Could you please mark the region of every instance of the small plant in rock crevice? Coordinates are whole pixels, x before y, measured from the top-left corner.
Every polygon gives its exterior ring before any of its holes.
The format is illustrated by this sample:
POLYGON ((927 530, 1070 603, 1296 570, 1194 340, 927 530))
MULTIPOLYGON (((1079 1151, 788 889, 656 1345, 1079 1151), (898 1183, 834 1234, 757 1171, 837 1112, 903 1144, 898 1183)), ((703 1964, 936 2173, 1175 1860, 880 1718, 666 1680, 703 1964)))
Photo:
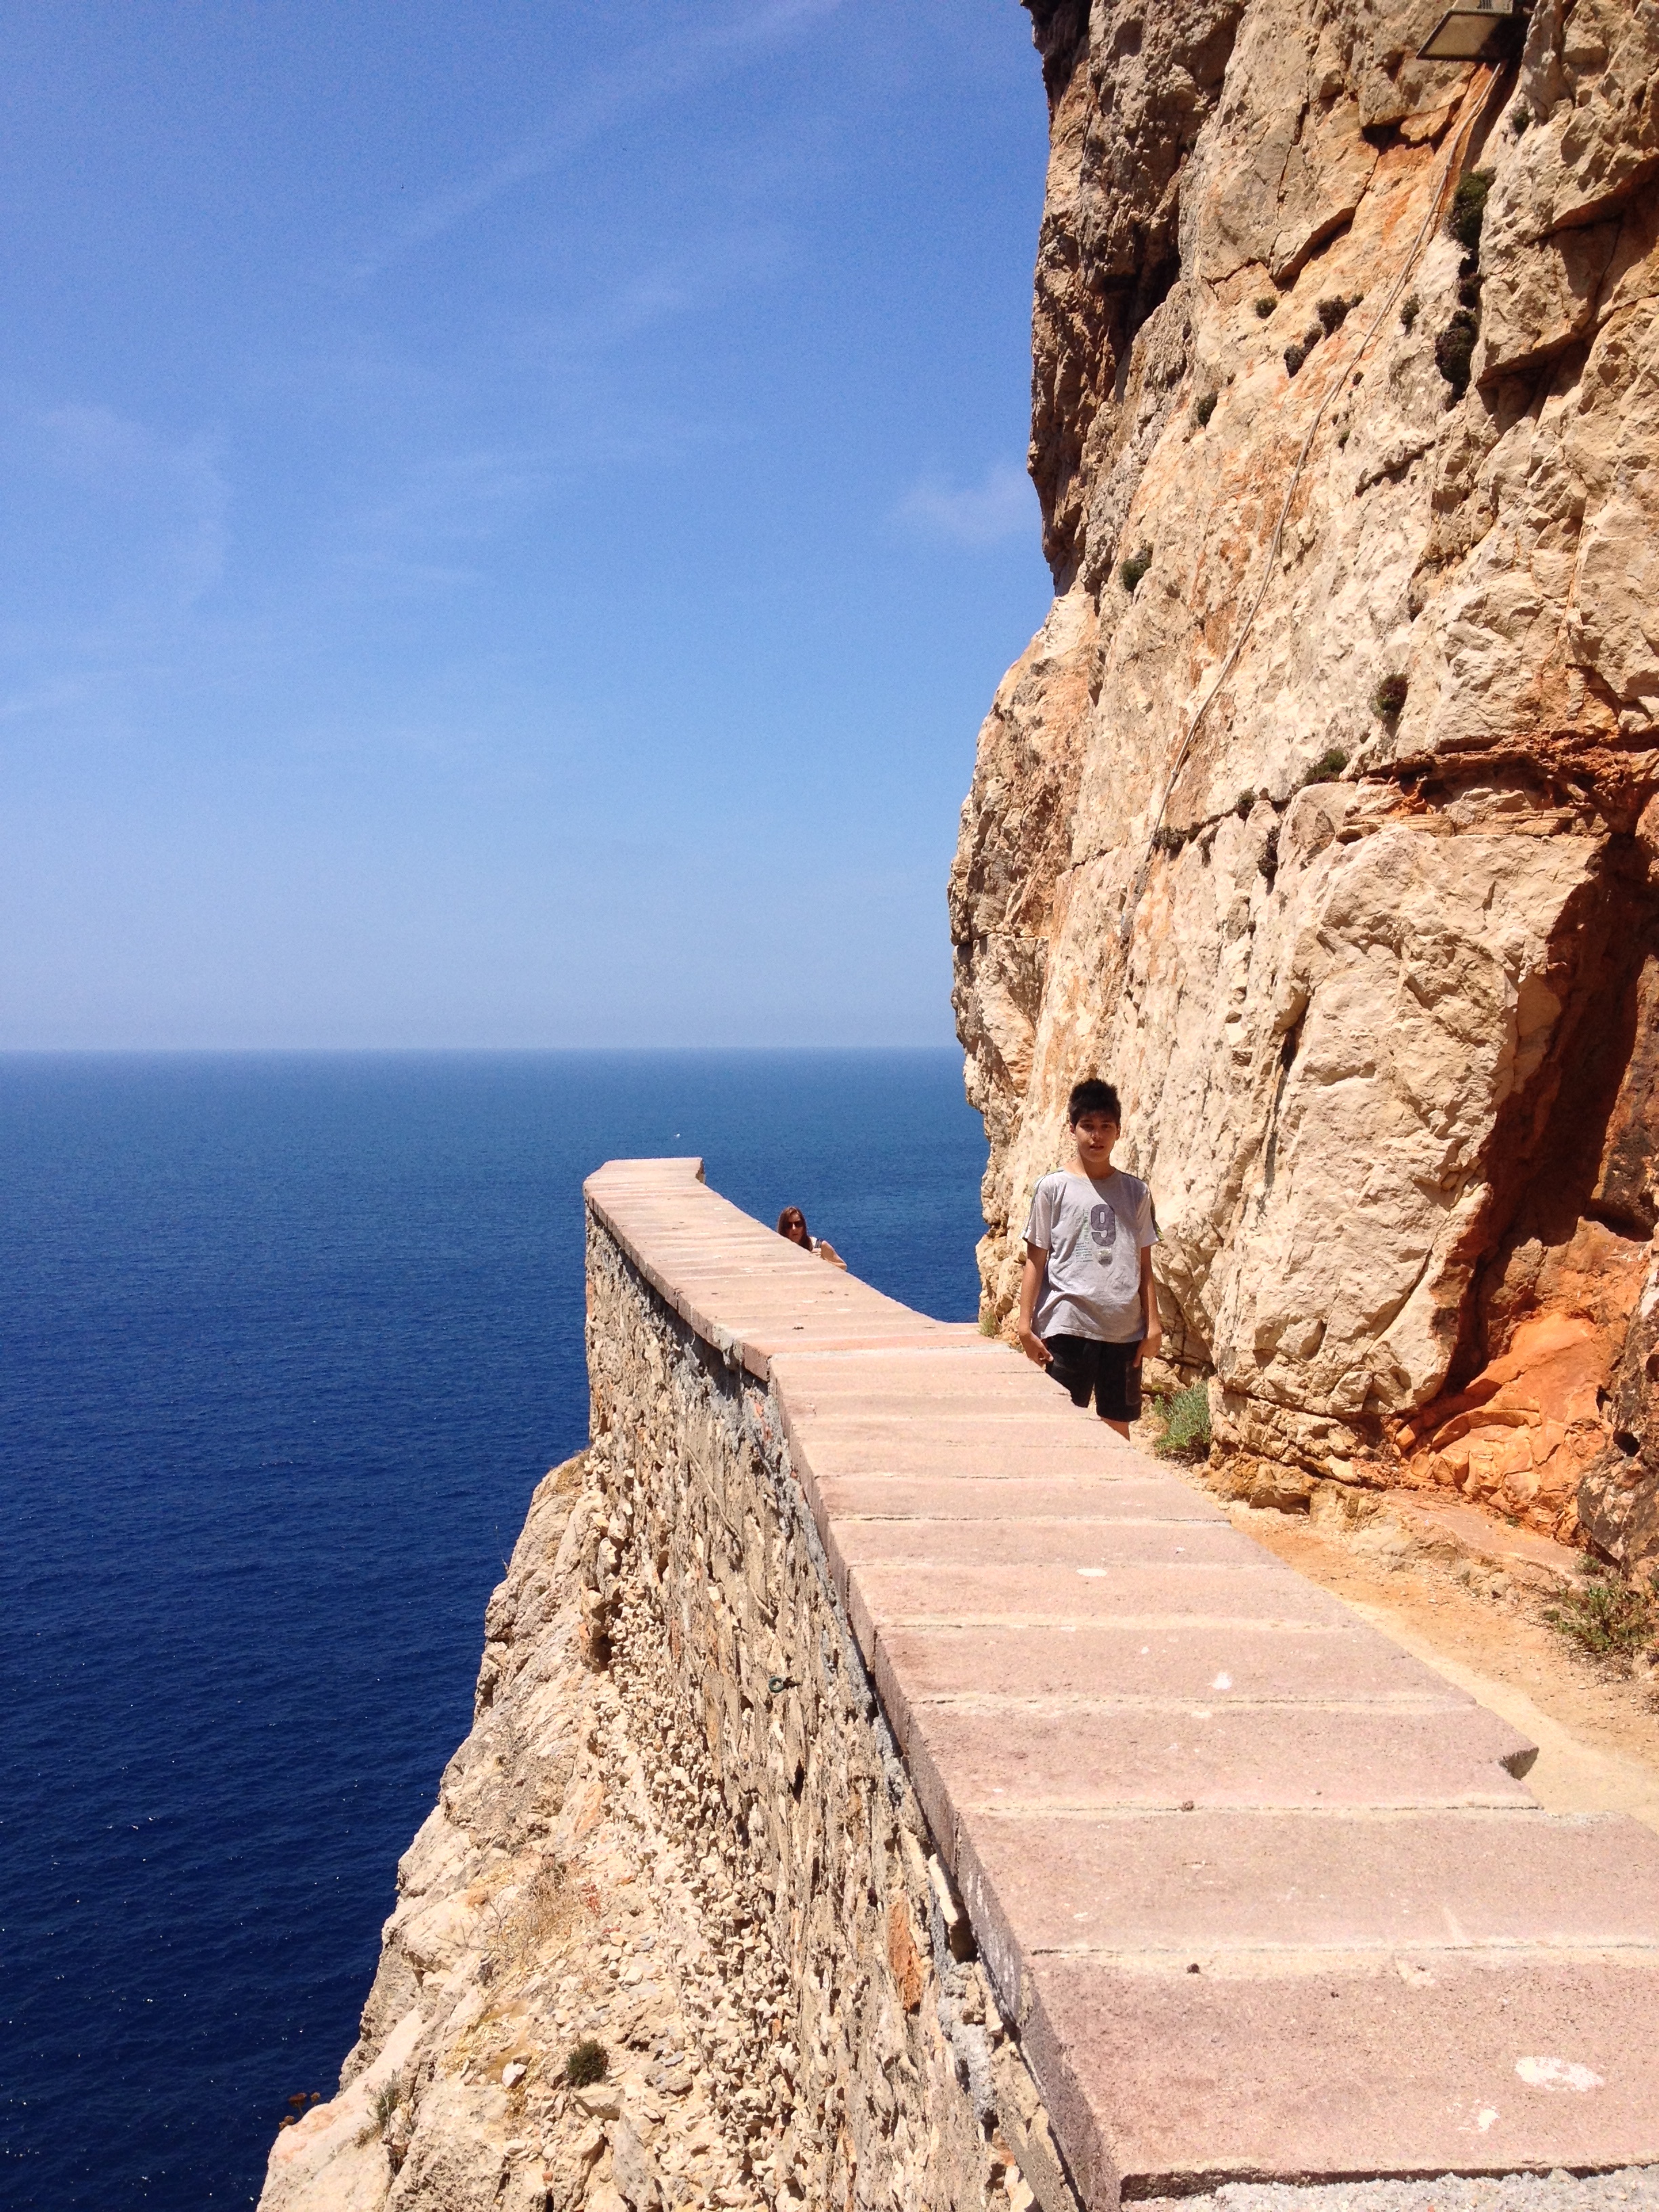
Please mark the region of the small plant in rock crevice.
POLYGON ((1144 547, 1119 564, 1119 579, 1125 591, 1132 595, 1150 568, 1152 558, 1151 548, 1144 547))
POLYGON ((609 2056, 604 2045, 592 2037, 585 2037, 577 2042, 568 2055, 565 2066, 565 2080, 571 2087, 590 2087, 605 2080, 609 2071, 609 2056))
POLYGON ((1322 326, 1317 321, 1309 326, 1299 337, 1285 349, 1283 356, 1288 377, 1294 378, 1326 334, 1322 326))
POLYGON ((1408 696, 1408 683, 1404 675, 1395 673, 1385 677, 1379 682, 1372 696, 1371 703, 1375 713, 1385 720, 1395 720, 1403 710, 1408 696))
POLYGON ((1278 302, 1274 297, 1261 296, 1254 301, 1254 312, 1260 319, 1266 320, 1275 313, 1278 302))
POLYGON ((1476 314, 1466 308, 1460 308, 1435 341, 1435 363, 1451 390, 1454 399, 1461 399, 1468 389, 1470 380, 1473 355, 1480 330, 1476 314))
POLYGON ((1413 329, 1420 310, 1420 301, 1417 293, 1412 293, 1402 304, 1400 319, 1402 327, 1409 333, 1413 329))
POLYGON ((1196 1459, 1207 1455, 1212 1439, 1207 1384, 1202 1381, 1155 1401, 1163 1426, 1153 1449, 1158 1455, 1196 1459))
POLYGON ((1234 811, 1239 819, 1243 820, 1248 818, 1255 805, 1256 794, 1249 788, 1241 791, 1236 802, 1234 811))
POLYGON ((1204 393, 1195 401, 1192 409, 1192 418, 1197 427, 1201 428, 1207 426, 1214 413, 1218 395, 1212 392, 1204 393))
POLYGON ((1547 1609, 1544 1617, 1548 1624, 1591 1656, 1630 1656, 1659 1638, 1659 1592, 1593 1574, 1555 1607, 1547 1609))
POLYGON ((1347 766, 1348 754, 1340 748, 1330 748, 1306 772, 1302 779, 1302 788, 1316 783, 1334 780, 1347 766))
POLYGON ((385 2132, 404 2094, 400 2075, 394 2073, 379 2086, 371 2102, 368 2116, 359 2130, 357 2140, 360 2144, 367 2144, 385 2132))
POLYGON ((1471 256, 1479 252, 1486 204, 1495 173, 1490 169, 1471 171, 1460 179, 1446 217, 1446 228, 1449 234, 1471 256))

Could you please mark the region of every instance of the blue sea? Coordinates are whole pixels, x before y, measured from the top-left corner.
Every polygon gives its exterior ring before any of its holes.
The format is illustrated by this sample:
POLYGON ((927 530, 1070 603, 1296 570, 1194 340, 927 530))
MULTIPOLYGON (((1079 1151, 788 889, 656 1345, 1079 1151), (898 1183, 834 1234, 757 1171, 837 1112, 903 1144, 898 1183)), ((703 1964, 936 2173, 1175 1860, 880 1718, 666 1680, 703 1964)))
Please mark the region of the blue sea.
POLYGON ((331 2089, 372 1976, 398 1856, 434 1802, 440 1770, 468 1728, 484 1607, 539 1475, 586 1441, 580 1179, 607 1156, 701 1152, 712 1185, 764 1219, 795 1202, 868 1281, 939 1318, 972 1318, 982 1138, 954 1051, 890 1052, 9 1057, 0 1060, 0 2202, 8 2207, 199 2209, 252 2203, 289 2097, 331 2089))

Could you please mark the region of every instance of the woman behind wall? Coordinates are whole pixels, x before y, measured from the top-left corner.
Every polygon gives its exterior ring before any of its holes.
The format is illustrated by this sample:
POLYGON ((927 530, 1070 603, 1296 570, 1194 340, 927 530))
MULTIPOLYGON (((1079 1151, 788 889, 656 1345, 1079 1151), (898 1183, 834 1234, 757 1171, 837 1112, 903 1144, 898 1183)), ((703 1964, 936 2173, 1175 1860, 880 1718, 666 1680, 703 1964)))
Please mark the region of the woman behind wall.
POLYGON ((796 1206, 787 1206, 780 1214, 777 1224, 777 1232, 787 1240, 815 1254, 830 1263, 846 1271, 848 1264, 827 1241, 812 1237, 809 1232, 801 1210, 796 1206))

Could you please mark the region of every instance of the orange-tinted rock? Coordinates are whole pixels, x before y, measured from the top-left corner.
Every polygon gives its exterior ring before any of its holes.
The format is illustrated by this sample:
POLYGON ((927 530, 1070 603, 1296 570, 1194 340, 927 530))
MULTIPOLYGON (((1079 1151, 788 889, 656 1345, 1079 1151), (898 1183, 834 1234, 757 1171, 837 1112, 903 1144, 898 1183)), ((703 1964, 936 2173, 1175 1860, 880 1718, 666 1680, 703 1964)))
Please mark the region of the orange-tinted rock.
POLYGON ((924 1984, 922 1967, 904 1898, 895 1896, 889 1908, 887 1928, 887 1960, 904 2011, 915 2013, 921 2004, 924 1984))
POLYGON ((1577 1528, 1578 1486, 1610 1442, 1612 1427, 1602 1409, 1640 1286, 1644 1252, 1595 1221, 1584 1221, 1568 1246, 1552 1252, 1522 1252, 1510 1274, 1522 1282, 1518 1296, 1551 1302, 1513 1325, 1505 1348, 1460 1391, 1424 1407, 1400 1431, 1395 1440, 1412 1474, 1552 1535, 1571 1540, 1577 1528))
POLYGON ((1005 1323, 1017 1295, 1020 1231, 1036 1179, 1066 1156, 1065 1096, 1079 1075, 1106 1074, 1126 1096, 1122 1164, 1152 1184, 1167 1352, 1217 1382, 1212 1417, 1223 1449, 1260 1468, 1446 1487, 1559 1535, 1589 1468, 1612 1500, 1648 1447, 1615 1448, 1607 1407, 1659 1210, 1659 169, 1649 88, 1659 62, 1652 13, 1605 0, 1534 9, 1517 70, 1440 67, 1412 59, 1424 26, 1407 0, 1325 15, 1277 0, 1174 0, 1164 9, 1100 0, 1036 9, 1053 144, 1034 301, 1033 467, 1058 597, 985 724, 951 887, 958 1026, 990 1143, 981 1264, 987 1310, 1005 1323), (1457 180, 1476 167, 1491 181, 1475 265, 1443 219, 1457 180), (1476 322, 1467 391, 1448 383, 1442 344, 1460 314, 1476 322))
POLYGON ((1600 1549, 1628 1570, 1659 1571, 1659 1254, 1650 1257, 1635 1314, 1613 1382, 1606 1412, 1611 1435, 1588 1471, 1579 1493, 1579 1511, 1586 1530, 1600 1549))

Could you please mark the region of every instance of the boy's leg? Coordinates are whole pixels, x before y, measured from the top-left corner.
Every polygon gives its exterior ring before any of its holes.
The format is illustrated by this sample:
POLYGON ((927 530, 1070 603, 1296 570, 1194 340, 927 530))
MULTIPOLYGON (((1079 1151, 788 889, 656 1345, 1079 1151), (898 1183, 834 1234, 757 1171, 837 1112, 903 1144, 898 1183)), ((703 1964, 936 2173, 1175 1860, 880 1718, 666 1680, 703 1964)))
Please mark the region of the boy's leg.
POLYGON ((1047 1374, 1067 1391, 1074 1405, 1087 1409, 1097 1383, 1097 1368, 1093 1356, 1100 1348, 1089 1339, 1057 1334, 1042 1340, 1052 1356, 1047 1374))
POLYGON ((1133 1358, 1136 1344, 1101 1344, 1095 1403, 1100 1418, 1127 1439, 1130 1434, 1130 1425, 1141 1413, 1141 1366, 1133 1358))

